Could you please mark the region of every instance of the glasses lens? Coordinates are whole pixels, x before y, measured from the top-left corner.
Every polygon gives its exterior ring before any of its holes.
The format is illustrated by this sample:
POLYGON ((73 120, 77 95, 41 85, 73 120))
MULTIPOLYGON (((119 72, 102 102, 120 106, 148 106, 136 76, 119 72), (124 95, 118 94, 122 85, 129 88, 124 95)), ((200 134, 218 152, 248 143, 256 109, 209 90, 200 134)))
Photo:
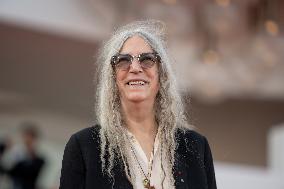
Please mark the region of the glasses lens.
POLYGON ((118 55, 117 58, 116 62, 115 64, 118 69, 120 69, 124 70, 128 69, 131 63, 131 57, 130 55, 126 55, 120 54, 122 55, 118 55))
POLYGON ((157 61, 156 55, 152 53, 144 53, 140 55, 139 59, 141 67, 146 68, 151 68, 157 61))
MULTIPOLYGON (((120 54, 112 57, 112 62, 111 62, 117 69, 124 70, 128 70, 131 64, 134 57, 133 57, 129 54, 120 54)), ((152 67, 155 63, 160 62, 160 58, 158 54, 156 53, 143 53, 139 55, 138 56, 138 57, 136 56, 139 61, 140 65, 143 69, 147 69, 152 67)))

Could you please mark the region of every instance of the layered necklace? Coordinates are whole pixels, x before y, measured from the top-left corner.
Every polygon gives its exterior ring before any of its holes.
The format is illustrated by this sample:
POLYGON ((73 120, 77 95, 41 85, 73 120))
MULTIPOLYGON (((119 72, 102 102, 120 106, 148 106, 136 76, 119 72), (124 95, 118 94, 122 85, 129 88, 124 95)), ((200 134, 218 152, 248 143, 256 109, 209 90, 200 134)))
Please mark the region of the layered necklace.
POLYGON ((127 138, 130 144, 131 152, 133 153, 135 161, 137 162, 139 169, 141 173, 144 178, 142 181, 144 188, 151 189, 155 189, 155 187, 153 186, 151 186, 150 181, 152 171, 154 155, 154 144, 153 147, 150 159, 148 163, 148 170, 147 175, 144 171, 139 161, 134 148, 128 136, 127 137, 127 138))

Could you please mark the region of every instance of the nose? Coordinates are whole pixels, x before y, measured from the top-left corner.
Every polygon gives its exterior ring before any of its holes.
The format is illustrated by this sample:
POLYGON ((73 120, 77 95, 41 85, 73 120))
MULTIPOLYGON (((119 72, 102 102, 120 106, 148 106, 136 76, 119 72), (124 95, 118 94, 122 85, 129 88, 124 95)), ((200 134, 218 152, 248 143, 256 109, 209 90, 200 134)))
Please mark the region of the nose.
POLYGON ((129 72, 134 73, 138 73, 143 71, 143 70, 139 62, 136 58, 134 58, 130 66, 129 72))

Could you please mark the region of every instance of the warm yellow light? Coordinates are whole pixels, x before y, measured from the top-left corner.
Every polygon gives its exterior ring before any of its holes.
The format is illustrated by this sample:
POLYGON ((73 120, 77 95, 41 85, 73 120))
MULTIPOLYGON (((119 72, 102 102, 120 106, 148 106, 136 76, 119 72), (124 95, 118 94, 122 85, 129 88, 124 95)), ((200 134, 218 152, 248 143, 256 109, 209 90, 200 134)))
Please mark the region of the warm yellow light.
POLYGON ((206 51, 203 55, 203 62, 207 64, 213 64, 218 63, 219 59, 219 56, 217 52, 213 50, 210 50, 206 51))
POLYGON ((278 35, 279 31, 279 29, 278 25, 275 21, 271 20, 267 20, 265 23, 265 28, 268 33, 273 36, 274 36, 278 35))
POLYGON ((230 3, 230 0, 215 0, 215 1, 217 4, 218 5, 223 7, 227 7, 230 3))

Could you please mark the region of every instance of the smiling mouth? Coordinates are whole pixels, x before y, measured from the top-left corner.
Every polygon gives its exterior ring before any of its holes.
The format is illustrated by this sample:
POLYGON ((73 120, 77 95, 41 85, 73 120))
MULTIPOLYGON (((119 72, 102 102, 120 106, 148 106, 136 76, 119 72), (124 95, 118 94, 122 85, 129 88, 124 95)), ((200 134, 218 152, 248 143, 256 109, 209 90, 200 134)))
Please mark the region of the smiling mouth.
POLYGON ((134 86, 142 86, 147 84, 149 83, 141 80, 139 81, 133 81, 127 82, 127 85, 134 86))

